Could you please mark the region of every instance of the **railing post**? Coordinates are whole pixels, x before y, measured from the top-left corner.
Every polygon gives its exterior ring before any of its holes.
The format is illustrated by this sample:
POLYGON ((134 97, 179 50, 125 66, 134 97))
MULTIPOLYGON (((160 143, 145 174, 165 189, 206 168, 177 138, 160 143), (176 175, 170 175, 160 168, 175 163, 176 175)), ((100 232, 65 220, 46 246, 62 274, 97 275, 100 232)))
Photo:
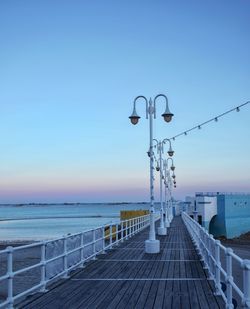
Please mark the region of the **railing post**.
POLYGON ((199 252, 202 260, 203 258, 203 248, 202 237, 203 237, 202 233, 202 229, 199 229, 199 252))
POLYGON ((243 259, 241 266, 243 270, 243 293, 242 306, 244 309, 246 308, 250 308, 250 260, 245 259, 244 261, 243 259))
POLYGON ((105 226, 103 226, 102 229, 102 253, 105 254, 106 253, 105 250, 106 246, 105 241, 106 236, 105 238, 105 226))
POLYGON ((116 245, 118 242, 118 225, 117 223, 115 227, 116 229, 116 245))
POLYGON ((92 233, 93 237, 93 240, 92 238, 93 244, 93 256, 94 254, 93 260, 97 259, 96 258, 96 231, 97 230, 93 229, 93 235, 92 233))
POLYGON ((46 288, 46 242, 43 242, 41 246, 41 264, 42 262, 41 271, 41 282, 42 286, 40 291, 42 292, 46 292, 47 291, 46 288))
POLYGON ((121 220, 119 226, 120 224, 120 241, 123 242, 123 226, 124 222, 122 221, 121 220))
POLYGON ((209 235, 207 236, 208 238, 208 259, 209 275, 209 279, 213 280, 214 279, 213 266, 213 261, 212 256, 213 258, 212 251, 212 247, 213 235, 209 235))
POLYGON ((7 258, 7 263, 8 281, 8 308, 13 308, 14 299, 13 298, 13 276, 14 278, 13 271, 13 248, 12 246, 8 246, 7 249, 8 249, 7 258))
POLYGON ((83 253, 84 247, 84 241, 83 243, 84 238, 83 235, 84 233, 82 232, 80 236, 80 257, 81 265, 80 263, 79 268, 84 268, 84 253, 83 255, 84 251, 83 253))
POLYGON ((112 224, 110 224, 110 236, 109 234, 110 242, 110 248, 112 248, 112 235, 113 237, 112 232, 112 224))
POLYGON ((132 219, 129 219, 129 239, 131 237, 132 231, 132 219))
POLYGON ((202 243, 202 258, 201 260, 203 263, 204 264, 203 269, 207 270, 208 269, 207 258, 207 251, 206 247, 207 247, 206 235, 204 229, 205 228, 201 228, 202 233, 202 237, 201 237, 203 245, 202 243))
POLYGON ((126 241, 128 238, 128 221, 127 219, 125 225, 126 223, 126 241))
POLYGON ((229 309, 233 309, 234 307, 232 303, 232 288, 231 281, 233 280, 232 273, 232 255, 233 251, 231 248, 227 248, 226 251, 226 270, 227 274, 226 281, 226 287, 227 285, 226 292, 227 301, 226 308, 229 309))
POLYGON ((124 242, 124 230, 125 232, 124 225, 124 221, 123 221, 119 224, 121 224, 121 242, 124 242))
POLYGON ((64 251, 63 260, 64 270, 64 274, 63 278, 66 278, 64 279, 68 278, 68 270, 67 259, 68 261, 67 256, 68 258, 67 251, 67 238, 68 237, 64 236, 63 241, 64 251))
POLYGON ((220 242, 219 240, 215 240, 215 258, 216 262, 215 271, 215 282, 216 288, 215 295, 220 295, 221 293, 221 273, 220 269, 221 265, 220 256, 220 242))

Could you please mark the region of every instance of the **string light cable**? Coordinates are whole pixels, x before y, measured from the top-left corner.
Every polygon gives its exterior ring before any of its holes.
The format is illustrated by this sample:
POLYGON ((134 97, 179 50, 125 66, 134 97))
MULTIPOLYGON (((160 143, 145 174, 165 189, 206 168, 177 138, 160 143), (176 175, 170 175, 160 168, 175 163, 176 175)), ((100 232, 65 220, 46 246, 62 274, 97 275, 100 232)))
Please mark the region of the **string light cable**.
POLYGON ((206 121, 193 127, 178 134, 168 139, 175 141, 174 140, 177 138, 183 135, 185 135, 185 136, 190 132, 197 129, 201 129, 202 127, 203 126, 211 122, 217 122, 219 118, 220 118, 234 111, 239 112, 241 107, 248 105, 250 102, 250 101, 248 101, 223 113, 206 121))

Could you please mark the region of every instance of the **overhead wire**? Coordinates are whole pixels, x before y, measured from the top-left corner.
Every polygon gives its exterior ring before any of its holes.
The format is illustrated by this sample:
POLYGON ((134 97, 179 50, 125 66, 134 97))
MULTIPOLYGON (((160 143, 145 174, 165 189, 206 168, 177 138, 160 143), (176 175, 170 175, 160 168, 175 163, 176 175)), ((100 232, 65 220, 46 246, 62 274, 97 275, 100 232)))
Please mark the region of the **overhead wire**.
POLYGON ((203 126, 211 122, 217 122, 219 118, 220 118, 234 111, 235 111, 239 112, 241 107, 245 106, 250 103, 250 101, 248 101, 244 103, 229 110, 223 113, 208 120, 191 128, 180 133, 168 139, 175 141, 175 139, 183 135, 185 135, 186 136, 189 132, 194 130, 197 129, 201 129, 202 127, 203 126))

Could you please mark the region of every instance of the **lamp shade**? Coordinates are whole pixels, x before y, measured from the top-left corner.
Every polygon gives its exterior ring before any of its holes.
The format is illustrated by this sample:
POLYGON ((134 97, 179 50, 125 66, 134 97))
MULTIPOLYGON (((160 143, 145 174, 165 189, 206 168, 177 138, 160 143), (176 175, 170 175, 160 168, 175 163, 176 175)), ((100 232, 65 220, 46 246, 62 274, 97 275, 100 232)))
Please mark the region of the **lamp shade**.
POLYGON ((130 119, 132 124, 135 125, 137 124, 140 118, 136 112, 135 105, 132 113, 130 117, 128 118, 130 119))
POLYGON ((132 124, 135 125, 137 124, 140 118, 139 116, 134 116, 132 115, 128 118, 130 119, 132 124))
POLYGON ((170 113, 166 113, 166 112, 162 114, 163 117, 166 122, 170 122, 172 120, 173 114, 169 112, 170 113))
POLYGON ((170 122, 171 121, 173 116, 175 115, 171 113, 168 106, 168 101, 166 105, 166 109, 165 111, 162 115, 162 116, 166 122, 170 122))

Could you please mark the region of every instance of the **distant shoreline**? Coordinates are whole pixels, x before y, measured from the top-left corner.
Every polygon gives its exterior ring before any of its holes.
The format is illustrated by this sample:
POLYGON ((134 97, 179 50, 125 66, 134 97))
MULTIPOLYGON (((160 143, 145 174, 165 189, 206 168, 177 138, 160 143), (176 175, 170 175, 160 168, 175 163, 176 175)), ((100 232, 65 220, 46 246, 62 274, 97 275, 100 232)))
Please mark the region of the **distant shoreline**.
POLYGON ((62 203, 1 203, 0 206, 21 206, 19 207, 26 206, 48 206, 63 205, 67 206, 76 205, 123 205, 140 204, 149 204, 149 202, 88 202, 90 203, 83 202, 85 203, 79 202, 74 203, 68 202, 64 202, 62 203))
POLYGON ((43 220, 54 219, 75 219, 98 218, 119 218, 119 216, 115 216, 109 215, 111 216, 93 215, 87 215, 85 216, 42 216, 30 217, 12 218, 8 218, 0 219, 0 222, 13 221, 30 220, 38 220, 45 219, 43 220))

